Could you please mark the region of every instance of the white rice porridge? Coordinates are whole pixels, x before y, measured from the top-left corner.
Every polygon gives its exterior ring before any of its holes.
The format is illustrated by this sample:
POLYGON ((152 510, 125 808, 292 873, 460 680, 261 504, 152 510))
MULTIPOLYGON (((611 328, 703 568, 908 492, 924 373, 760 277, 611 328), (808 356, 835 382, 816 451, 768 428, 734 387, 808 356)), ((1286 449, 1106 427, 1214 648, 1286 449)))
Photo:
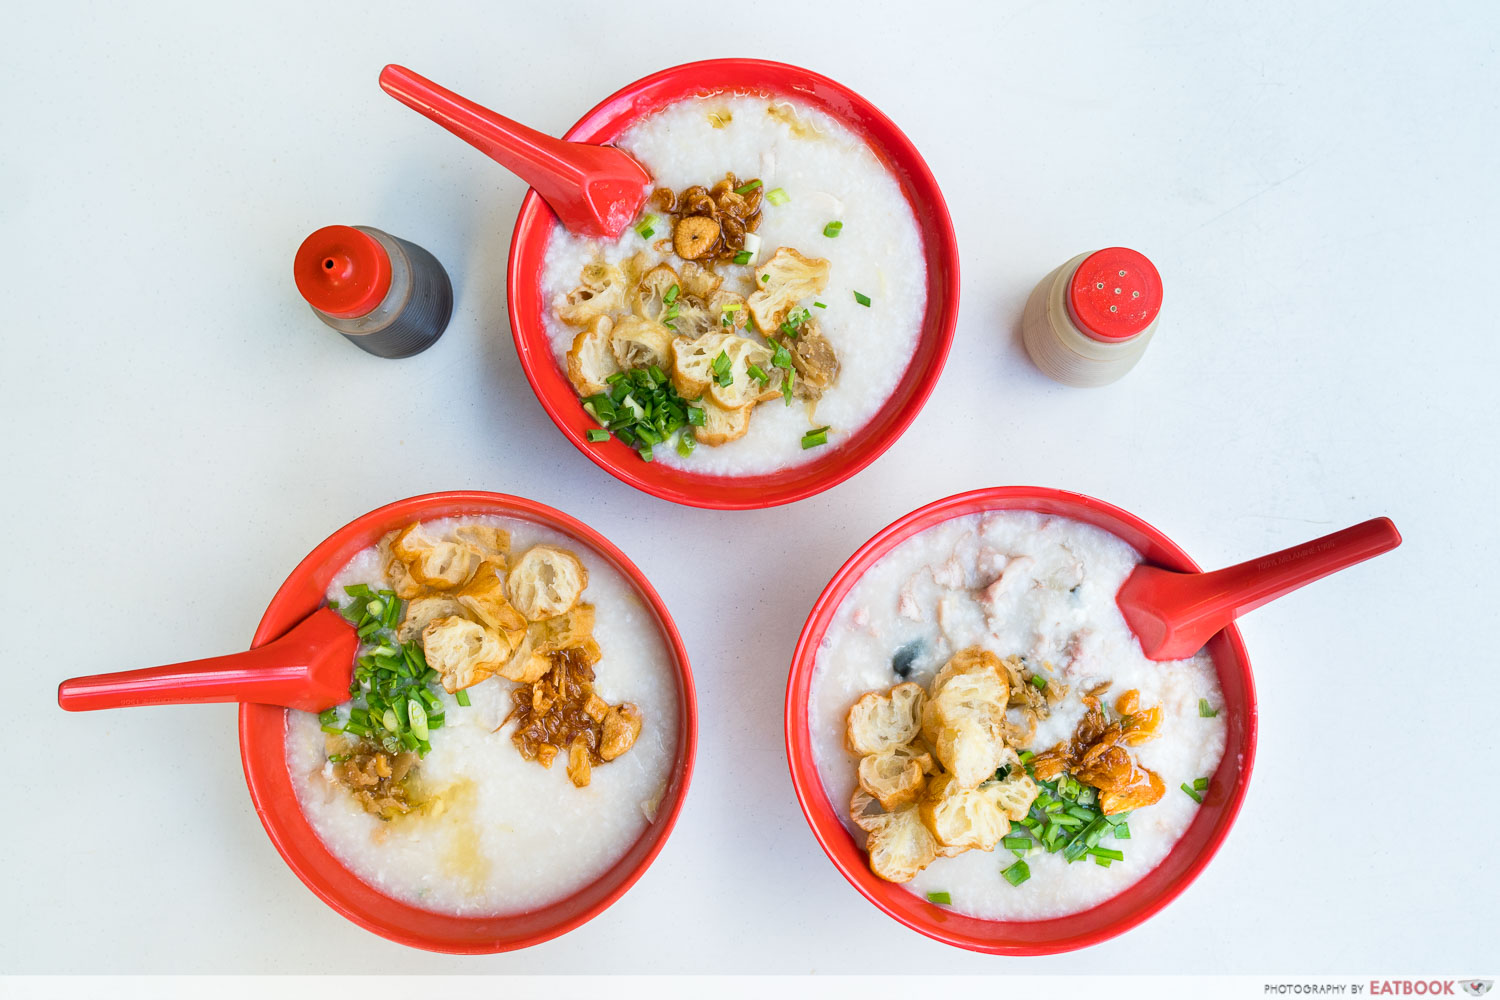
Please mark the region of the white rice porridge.
POLYGON ((844 746, 845 716, 860 695, 908 680, 925 684, 955 651, 977 645, 1002 657, 1021 655, 1030 668, 1071 689, 1038 726, 1028 750, 1039 752, 1069 739, 1085 710, 1079 695, 1098 682, 1111 681, 1111 696, 1134 687, 1143 706, 1161 703, 1163 716, 1156 739, 1130 749, 1140 764, 1158 773, 1167 789, 1160 801, 1129 814, 1130 840, 1101 842, 1126 856, 1109 866, 1074 862, 1035 846, 1025 855, 1031 878, 1014 887, 1000 875, 1018 856, 1000 846, 937 859, 904 886, 919 896, 947 892, 953 909, 978 918, 1033 921, 1083 911, 1121 892, 1160 863, 1190 824, 1199 805, 1179 787, 1214 774, 1225 748, 1225 718, 1200 716, 1200 698, 1217 710, 1223 700, 1212 660, 1205 651, 1180 662, 1147 661, 1114 603, 1115 593, 1141 556, 1113 534, 1071 519, 1020 511, 998 511, 955 518, 907 539, 870 568, 841 603, 818 652, 811 686, 810 719, 814 755, 826 792, 860 843, 865 835, 849 821, 847 804, 856 788, 856 760, 844 746))
MULTIPOLYGON (((300 805, 323 843, 354 873, 387 895, 425 909, 457 915, 487 915, 529 911, 569 896, 608 870, 650 826, 670 779, 678 741, 676 684, 670 657, 653 616, 630 582, 578 541, 524 522, 495 517, 469 517, 425 523, 437 535, 460 525, 484 524, 510 530, 514 553, 543 542, 570 550, 584 563, 589 575, 584 599, 596 606, 595 636, 603 655, 595 667, 597 693, 609 702, 633 702, 643 715, 643 727, 631 751, 594 769, 587 787, 573 787, 561 760, 548 769, 522 757, 510 737, 516 723, 500 726, 512 706, 512 682, 495 676, 468 687, 469 708, 439 690, 447 721, 431 733, 431 749, 414 772, 425 797, 441 800, 440 809, 423 809, 386 821, 366 811, 334 776, 317 715, 294 711, 287 712, 286 757, 300 805)), ((389 585, 376 547, 361 552, 334 579, 327 594, 331 601, 347 601, 343 587, 362 583, 378 589, 389 585)))
MULTIPOLYGON (((715 447, 700 446, 686 457, 666 445, 655 448, 653 460, 705 474, 738 476, 764 473, 808 462, 850 438, 880 410, 902 378, 918 343, 926 304, 926 270, 922 240, 912 208, 896 180, 861 139, 828 115, 782 97, 723 96, 685 99, 631 126, 616 141, 653 174, 653 186, 680 190, 692 185, 712 185, 730 171, 740 178, 759 178, 767 190, 782 189, 789 200, 762 208, 759 252, 748 266, 719 265, 726 288, 747 296, 756 288, 752 267, 763 262, 779 247, 790 247, 809 257, 826 258, 831 266, 826 288, 815 297, 825 308, 808 305, 842 366, 835 385, 813 404, 798 399, 788 406, 778 399, 758 405, 746 436, 715 447), (800 440, 810 429, 828 426, 827 447, 804 449, 800 440), (835 220, 843 224, 836 238, 825 236, 825 227, 835 220), (856 292, 870 297, 868 308, 856 302, 856 292), (794 112, 797 128, 787 121, 794 112)), ((597 258, 616 265, 644 250, 654 262, 682 262, 653 246, 663 234, 661 224, 650 240, 630 228, 614 243, 581 238, 555 227, 540 278, 544 302, 556 303, 579 283, 580 269, 597 258)), ((547 327, 560 364, 579 330, 561 323, 550 308, 545 310, 547 327)))

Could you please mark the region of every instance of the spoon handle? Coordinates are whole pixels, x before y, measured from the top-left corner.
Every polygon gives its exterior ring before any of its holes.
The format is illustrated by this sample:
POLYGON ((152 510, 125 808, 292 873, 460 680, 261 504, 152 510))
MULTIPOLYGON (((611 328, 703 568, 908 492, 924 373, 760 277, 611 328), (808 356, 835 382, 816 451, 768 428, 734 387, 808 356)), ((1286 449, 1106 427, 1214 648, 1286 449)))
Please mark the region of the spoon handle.
POLYGON ((229 702, 253 702, 319 711, 346 700, 358 640, 351 626, 334 611, 322 607, 278 640, 248 651, 163 666, 80 677, 63 681, 58 688, 58 705, 69 712, 152 705, 229 702))
POLYGON ((1296 546, 1209 573, 1187 577, 1194 592, 1194 600, 1182 608, 1184 615, 1194 619, 1222 619, 1225 623, 1274 599, 1335 572, 1393 549, 1400 544, 1402 538, 1390 518, 1381 516, 1296 546))
POLYGON ((579 187, 584 183, 583 173, 568 152, 570 144, 530 128, 467 99, 402 66, 392 64, 385 67, 378 78, 382 89, 396 99, 449 131, 507 168, 540 191, 549 191, 559 184, 579 187))

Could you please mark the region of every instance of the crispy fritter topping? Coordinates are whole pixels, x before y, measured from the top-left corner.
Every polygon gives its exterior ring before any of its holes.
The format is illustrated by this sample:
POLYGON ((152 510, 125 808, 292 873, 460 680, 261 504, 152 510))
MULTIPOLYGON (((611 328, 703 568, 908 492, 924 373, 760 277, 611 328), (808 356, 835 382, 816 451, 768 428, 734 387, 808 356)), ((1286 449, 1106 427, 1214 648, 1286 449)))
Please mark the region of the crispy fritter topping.
POLYGON ((1010 691, 1005 665, 992 653, 974 646, 952 656, 926 690, 914 682, 904 682, 885 692, 868 692, 851 707, 846 720, 846 744, 851 752, 862 755, 858 770, 860 788, 851 803, 851 819, 869 834, 866 846, 871 870, 883 880, 906 882, 939 856, 952 856, 971 849, 990 851, 1009 832, 1011 820, 1024 818, 1039 790, 1021 766, 1015 750, 1005 744, 1002 725, 1010 691))

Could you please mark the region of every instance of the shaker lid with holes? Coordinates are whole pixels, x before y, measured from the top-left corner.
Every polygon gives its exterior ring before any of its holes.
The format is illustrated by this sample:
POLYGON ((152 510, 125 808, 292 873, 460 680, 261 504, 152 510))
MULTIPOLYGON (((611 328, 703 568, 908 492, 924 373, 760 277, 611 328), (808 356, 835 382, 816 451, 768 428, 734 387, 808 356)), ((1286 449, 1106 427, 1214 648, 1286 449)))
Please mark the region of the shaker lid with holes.
POLYGON ((1068 287, 1066 299, 1070 317, 1081 332, 1093 339, 1105 342, 1120 342, 1136 336, 1149 328, 1159 313, 1163 296, 1163 289, 1159 274, 1151 261, 1137 251, 1121 247, 1111 247, 1094 252, 1079 264, 1068 287))

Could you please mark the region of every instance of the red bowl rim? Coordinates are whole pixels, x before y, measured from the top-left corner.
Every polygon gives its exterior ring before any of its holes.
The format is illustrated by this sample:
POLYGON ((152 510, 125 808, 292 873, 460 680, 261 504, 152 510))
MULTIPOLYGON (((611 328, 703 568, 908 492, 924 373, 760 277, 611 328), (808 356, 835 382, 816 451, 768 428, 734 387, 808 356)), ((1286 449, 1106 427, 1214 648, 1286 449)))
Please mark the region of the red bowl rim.
POLYGON ((756 476, 703 476, 645 462, 619 441, 589 444, 585 432, 592 426, 565 377, 568 393, 548 391, 559 370, 544 326, 539 330, 526 305, 539 297, 535 272, 521 272, 520 261, 530 242, 549 239, 557 217, 533 189, 522 201, 510 248, 507 281, 508 312, 517 355, 526 378, 548 416, 577 449, 615 478, 647 493, 675 503, 712 509, 757 509, 794 502, 830 489, 867 467, 896 442, 920 413, 942 373, 955 333, 960 287, 958 246, 947 204, 926 161, 897 125, 862 96, 831 79, 801 67, 760 59, 722 58, 681 64, 638 79, 596 105, 562 137, 574 141, 610 141, 625 125, 690 94, 707 92, 706 87, 690 85, 696 77, 721 78, 720 89, 752 88, 810 99, 815 91, 836 99, 842 109, 817 105, 867 142, 874 153, 899 179, 922 231, 928 271, 928 301, 918 346, 891 398, 906 397, 899 411, 885 418, 878 414, 852 438, 812 462, 756 476), (642 108, 643 95, 674 83, 684 86, 672 100, 642 108))
POLYGON ((422 910, 387 897, 346 868, 325 847, 297 805, 285 761, 284 708, 244 703, 239 708, 239 732, 242 763, 250 796, 266 833, 287 865, 315 895, 349 920, 389 940, 426 950, 455 954, 487 954, 529 947, 568 932, 603 912, 627 891, 653 863, 676 824, 694 769, 698 732, 698 714, 694 682, 684 643, 664 603, 641 571, 605 537, 573 517, 541 503, 513 495, 479 491, 451 491, 405 498, 366 513, 333 533, 302 560, 272 598, 252 641, 252 649, 276 638, 320 605, 328 580, 354 555, 399 523, 466 515, 500 515, 547 527, 587 545, 631 583, 657 619, 678 679, 678 743, 671 776, 656 817, 611 869, 566 898, 526 912, 487 917, 462 917, 422 910), (423 925, 420 930, 404 929, 370 912, 372 902, 384 913, 398 913, 423 925), (500 932, 499 926, 514 922, 542 925, 516 933, 500 932), (614 878, 618 881, 606 892, 585 904, 580 901, 614 878), (565 914, 551 924, 536 918, 555 910, 565 914), (616 873, 634 854, 633 867, 621 877, 616 873))
POLYGON ((1126 539, 1152 563, 1180 571, 1202 571, 1189 555, 1156 528, 1123 509, 1085 495, 1044 487, 1011 486, 979 489, 943 498, 902 516, 867 541, 837 571, 814 604, 794 650, 787 686, 784 722, 787 759, 799 805, 823 852, 851 885, 879 909, 906 926, 943 943, 987 954, 1022 956, 1053 954, 1095 945, 1127 931, 1161 910, 1195 880, 1220 848, 1241 807, 1254 764, 1258 716, 1253 678, 1242 636, 1234 625, 1218 633, 1209 644, 1222 685, 1228 679, 1243 687, 1243 709, 1227 719, 1225 751, 1215 778, 1231 766, 1235 780, 1222 800, 1208 800, 1164 860, 1131 886, 1086 911, 1040 921, 987 921, 960 915, 933 904, 924 904, 903 888, 878 880, 863 861, 864 853, 847 830, 835 805, 827 797, 811 753, 808 702, 816 652, 832 618, 849 590, 877 560, 912 535, 956 517, 987 510, 1026 509, 1087 521, 1126 539), (1150 888, 1201 823, 1209 824, 1208 836, 1185 865, 1162 886, 1150 888), (1106 910, 1110 918, 1101 926, 1079 931, 1075 926, 1106 910), (910 897, 913 905, 898 910, 886 897, 893 890, 910 897))

